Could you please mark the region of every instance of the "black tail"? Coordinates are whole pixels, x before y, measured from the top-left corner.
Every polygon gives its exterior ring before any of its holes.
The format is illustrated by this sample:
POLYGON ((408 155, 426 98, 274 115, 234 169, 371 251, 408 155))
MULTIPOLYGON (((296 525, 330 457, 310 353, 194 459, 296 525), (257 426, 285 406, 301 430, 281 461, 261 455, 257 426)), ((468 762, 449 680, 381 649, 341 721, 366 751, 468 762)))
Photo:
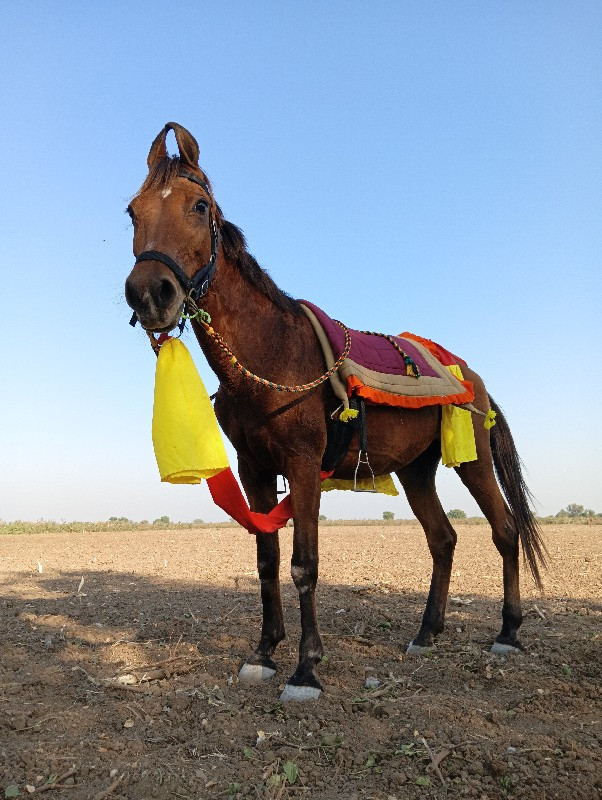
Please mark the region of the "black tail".
POLYGON ((541 591, 543 587, 538 566, 546 567, 547 552, 540 529, 530 507, 530 502, 533 498, 525 482, 522 472, 522 463, 517 451, 507 422, 501 410, 489 395, 490 406, 496 413, 496 424, 491 430, 491 444, 494 466, 497 478, 515 521, 518 531, 524 555, 537 586, 541 591))

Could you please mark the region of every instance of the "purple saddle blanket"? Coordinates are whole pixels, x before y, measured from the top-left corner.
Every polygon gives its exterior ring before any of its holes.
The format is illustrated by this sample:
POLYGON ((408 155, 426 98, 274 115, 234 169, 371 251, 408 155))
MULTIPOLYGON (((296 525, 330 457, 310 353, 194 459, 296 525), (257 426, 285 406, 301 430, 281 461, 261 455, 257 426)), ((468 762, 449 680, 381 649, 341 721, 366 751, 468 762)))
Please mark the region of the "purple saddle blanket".
MULTIPOLYGON (((355 394, 373 403, 414 408, 426 405, 473 402, 474 396, 472 383, 458 379, 421 343, 398 336, 392 336, 399 350, 386 338, 349 328, 351 336, 351 347, 338 372, 345 385, 348 396, 355 394), (410 358, 417 369, 418 375, 410 368, 404 355, 410 358)), ((300 301, 312 314, 306 312, 322 345, 329 368, 331 364, 323 341, 324 335, 336 361, 343 352, 345 343, 345 332, 339 325, 317 306, 307 301, 300 301)))

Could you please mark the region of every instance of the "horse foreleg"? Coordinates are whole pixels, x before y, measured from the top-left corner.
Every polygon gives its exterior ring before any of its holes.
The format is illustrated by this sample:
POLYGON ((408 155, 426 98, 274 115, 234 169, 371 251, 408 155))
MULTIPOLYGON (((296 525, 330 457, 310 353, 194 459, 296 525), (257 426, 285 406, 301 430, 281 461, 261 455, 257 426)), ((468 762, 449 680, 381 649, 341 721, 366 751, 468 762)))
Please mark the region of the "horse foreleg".
POLYGON ((294 673, 289 679, 281 696, 281 701, 296 700, 300 701, 318 699, 322 688, 314 672, 323 655, 323 648, 318 629, 315 592, 318 578, 318 516, 320 500, 320 490, 319 465, 314 466, 304 462, 294 465, 289 471, 289 479, 294 517, 293 551, 291 563, 291 574, 299 594, 301 618, 301 636, 298 665, 294 673))
MULTIPOLYGON (((240 681, 256 683, 270 678, 277 672, 277 666, 272 657, 278 644, 285 636, 279 577, 280 551, 278 534, 256 534, 257 558, 257 568, 261 586, 262 613, 262 626, 260 642, 253 654, 247 659, 240 669, 239 676, 240 681)), ((240 458, 239 465, 239 473, 252 510, 267 513, 275 506, 277 497, 276 478, 263 480, 240 458)))

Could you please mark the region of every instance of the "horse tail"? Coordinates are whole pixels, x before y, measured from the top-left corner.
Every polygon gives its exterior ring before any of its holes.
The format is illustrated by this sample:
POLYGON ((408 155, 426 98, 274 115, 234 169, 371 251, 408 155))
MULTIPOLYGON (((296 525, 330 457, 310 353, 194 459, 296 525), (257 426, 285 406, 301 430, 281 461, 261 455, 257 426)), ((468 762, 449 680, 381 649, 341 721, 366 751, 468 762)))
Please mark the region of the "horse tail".
POLYGON ((543 589, 539 566, 545 568, 547 552, 540 528, 530 506, 533 497, 525 482, 522 470, 522 462, 519 456, 506 418, 493 399, 489 396, 490 407, 496 412, 496 423, 491 430, 491 444, 494 466, 496 475, 517 527, 524 555, 536 584, 539 589, 543 589))

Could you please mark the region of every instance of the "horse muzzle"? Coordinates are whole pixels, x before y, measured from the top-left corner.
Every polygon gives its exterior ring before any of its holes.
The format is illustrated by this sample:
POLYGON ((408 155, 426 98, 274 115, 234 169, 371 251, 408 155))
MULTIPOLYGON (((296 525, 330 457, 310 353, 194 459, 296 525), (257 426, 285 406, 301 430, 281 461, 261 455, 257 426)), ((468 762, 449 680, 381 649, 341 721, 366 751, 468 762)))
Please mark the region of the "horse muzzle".
POLYGON ((174 276, 162 265, 157 262, 157 268, 152 270, 145 266, 141 267, 137 264, 126 280, 125 287, 125 297, 128 304, 133 310, 144 329, 156 332, 168 332, 177 326, 185 299, 184 291, 174 276))

